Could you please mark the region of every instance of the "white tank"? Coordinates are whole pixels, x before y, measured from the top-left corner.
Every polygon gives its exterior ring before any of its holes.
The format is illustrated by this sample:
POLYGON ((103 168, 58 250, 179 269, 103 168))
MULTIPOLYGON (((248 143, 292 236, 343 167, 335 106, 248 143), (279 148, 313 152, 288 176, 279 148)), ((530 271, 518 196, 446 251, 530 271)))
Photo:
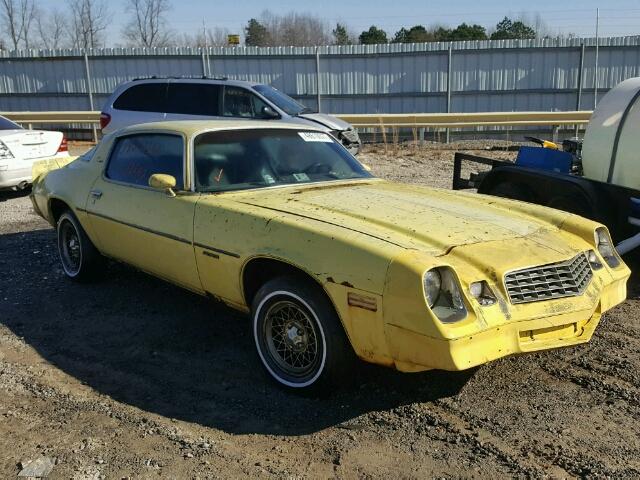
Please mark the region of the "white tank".
POLYGON ((640 77, 626 80, 619 84, 608 92, 599 102, 591 118, 585 133, 582 150, 582 157, 584 176, 588 178, 640 190, 640 77))

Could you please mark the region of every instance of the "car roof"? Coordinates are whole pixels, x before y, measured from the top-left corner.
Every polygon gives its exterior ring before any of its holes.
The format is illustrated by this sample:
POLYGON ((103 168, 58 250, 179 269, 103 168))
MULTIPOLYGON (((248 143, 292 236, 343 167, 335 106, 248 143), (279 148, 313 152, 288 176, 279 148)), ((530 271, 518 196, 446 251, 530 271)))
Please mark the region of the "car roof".
POLYGON ((251 86, 261 85, 261 83, 257 82, 230 79, 226 77, 208 77, 204 76, 184 77, 162 77, 153 76, 145 78, 137 78, 129 82, 126 82, 126 85, 146 83, 159 83, 163 82, 180 83, 204 83, 209 82, 240 86, 246 86, 253 87, 251 86))
POLYGON ((116 135, 140 132, 156 131, 173 131, 185 134, 188 136, 205 131, 216 131, 246 129, 276 129, 299 130, 310 130, 323 132, 322 128, 315 128, 317 127, 284 122, 276 122, 265 120, 176 120, 172 121, 167 121, 138 124, 126 127, 118 131, 116 135))

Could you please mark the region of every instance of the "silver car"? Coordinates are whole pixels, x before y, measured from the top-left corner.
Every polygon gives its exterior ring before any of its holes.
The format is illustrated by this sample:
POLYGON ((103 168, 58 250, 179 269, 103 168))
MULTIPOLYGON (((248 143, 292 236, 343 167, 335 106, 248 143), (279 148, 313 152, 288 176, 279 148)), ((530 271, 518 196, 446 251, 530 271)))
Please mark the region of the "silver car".
POLYGON ((107 134, 129 125, 159 121, 228 118, 242 119, 278 121, 322 128, 335 137, 353 154, 357 154, 361 146, 361 142, 357 132, 351 125, 331 115, 316 113, 280 91, 269 85, 219 78, 155 78, 139 79, 124 83, 117 87, 104 106, 100 119, 102 132, 107 134))
POLYGON ((32 167, 35 161, 48 158, 69 157, 67 141, 62 132, 26 129, 4 117, 0 116, 0 190, 22 190, 28 187, 32 181, 32 167))

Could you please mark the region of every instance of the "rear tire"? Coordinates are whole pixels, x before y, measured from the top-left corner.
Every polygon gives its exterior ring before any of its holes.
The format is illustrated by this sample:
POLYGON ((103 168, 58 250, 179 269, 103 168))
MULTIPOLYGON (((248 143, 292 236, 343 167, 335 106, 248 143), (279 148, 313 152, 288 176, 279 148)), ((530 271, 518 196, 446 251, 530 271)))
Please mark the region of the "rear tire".
POLYGON ((101 273, 104 266, 104 258, 100 254, 86 234, 80 223, 70 209, 62 213, 57 222, 57 236, 58 250, 61 262, 65 275, 72 280, 79 282, 86 282, 94 279, 101 273))
POLYGON ((354 364, 355 356, 341 323, 332 305, 320 287, 303 278, 292 276, 274 278, 265 283, 256 294, 252 306, 252 320, 253 334, 258 355, 263 366, 272 379, 284 388, 298 392, 312 395, 330 392, 329 387, 337 386, 354 364))

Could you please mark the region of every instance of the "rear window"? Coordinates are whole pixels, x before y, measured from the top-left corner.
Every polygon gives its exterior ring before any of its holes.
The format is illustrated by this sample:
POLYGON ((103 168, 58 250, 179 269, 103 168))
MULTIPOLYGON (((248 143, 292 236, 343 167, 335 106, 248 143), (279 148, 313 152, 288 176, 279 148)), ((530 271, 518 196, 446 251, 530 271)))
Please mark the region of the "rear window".
POLYGON ((154 174, 167 174, 175 177, 177 188, 182 189, 184 185, 183 172, 184 167, 183 156, 183 140, 181 136, 162 134, 140 134, 119 138, 110 156, 106 172, 107 178, 117 181, 140 186, 148 186, 149 177, 154 174))
POLYGON ((221 85, 198 83, 169 83, 168 98, 165 112, 177 114, 208 116, 220 116, 220 108, 219 110, 221 85))
POLYGON ((0 116, 0 130, 11 130, 22 129, 22 127, 4 117, 0 116))
POLYGON ((164 112, 167 88, 167 83, 148 83, 133 86, 123 92, 116 100, 113 105, 114 109, 122 110, 152 112, 164 112))

